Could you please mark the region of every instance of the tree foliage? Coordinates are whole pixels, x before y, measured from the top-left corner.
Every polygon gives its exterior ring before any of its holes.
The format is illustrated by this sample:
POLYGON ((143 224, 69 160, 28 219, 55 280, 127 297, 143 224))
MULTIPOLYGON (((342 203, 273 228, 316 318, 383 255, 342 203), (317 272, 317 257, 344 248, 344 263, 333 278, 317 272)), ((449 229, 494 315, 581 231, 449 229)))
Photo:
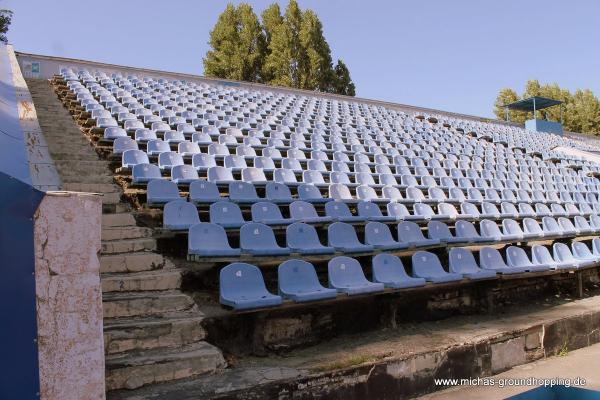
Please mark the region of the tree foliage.
POLYGON ((8 30, 11 23, 13 14, 12 11, 5 9, 0 9, 0 42, 8 43, 7 42, 7 38, 6 34, 8 30))
MULTIPOLYGON (((560 88, 559 84, 542 84, 537 80, 530 80, 526 82, 522 96, 518 95, 513 89, 507 88, 500 90, 494 104, 494 114, 500 119, 506 119, 504 105, 522 99, 534 96, 545 97, 563 101, 563 128, 568 131, 600 135, 600 100, 589 90, 576 90, 573 94, 568 90, 560 88)), ((561 117, 560 106, 538 111, 538 118, 546 118, 550 120, 560 121, 561 117)), ((533 117, 531 112, 522 112, 511 110, 509 116, 511 121, 521 123, 533 117)))
POLYGON ((330 47, 324 36, 322 22, 312 10, 301 10, 295 0, 290 0, 283 14, 277 2, 263 10, 260 22, 249 5, 242 3, 237 8, 230 3, 220 16, 210 35, 209 43, 212 49, 207 53, 204 59, 205 74, 209 76, 264 83, 268 84, 349 95, 355 95, 355 88, 346 65, 339 59, 334 69, 330 47))

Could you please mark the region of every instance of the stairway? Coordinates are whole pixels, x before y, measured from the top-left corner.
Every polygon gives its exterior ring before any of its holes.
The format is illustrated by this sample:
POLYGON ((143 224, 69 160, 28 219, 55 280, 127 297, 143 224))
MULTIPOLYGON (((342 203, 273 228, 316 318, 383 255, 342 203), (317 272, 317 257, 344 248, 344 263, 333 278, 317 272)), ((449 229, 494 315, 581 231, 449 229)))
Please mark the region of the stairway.
POLYGON ((28 79, 27 83, 35 105, 40 125, 61 178, 63 190, 103 193, 102 242, 100 257, 103 301, 107 391, 118 389, 132 389, 150 384, 170 381, 215 372, 225 367, 225 361, 219 349, 204 341, 206 334, 201 325, 203 317, 191 297, 180 290, 182 273, 172 262, 156 252, 156 241, 152 237, 152 229, 137 226, 130 204, 121 201, 122 189, 114 182, 108 161, 100 159, 89 140, 79 128, 68 110, 57 96, 51 83, 44 80, 28 79))

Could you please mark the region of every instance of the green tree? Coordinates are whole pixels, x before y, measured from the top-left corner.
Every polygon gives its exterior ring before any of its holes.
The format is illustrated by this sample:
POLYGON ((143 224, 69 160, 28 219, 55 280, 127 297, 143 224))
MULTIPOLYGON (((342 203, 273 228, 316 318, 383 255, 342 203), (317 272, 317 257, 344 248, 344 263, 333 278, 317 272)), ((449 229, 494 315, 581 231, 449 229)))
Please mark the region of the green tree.
POLYGON ((321 22, 315 13, 311 10, 307 10, 303 13, 302 20, 302 26, 300 32, 300 40, 305 56, 306 65, 302 66, 299 72, 300 78, 300 87, 304 89, 326 91, 324 92, 335 90, 334 83, 335 76, 332 65, 332 61, 330 48, 323 35, 323 30, 321 22))
POLYGON ((600 134, 600 102, 596 96, 589 90, 577 90, 573 96, 573 100, 566 108, 565 126, 569 131, 594 134, 596 135, 600 134))
POLYGON ((343 61, 341 59, 338 60, 334 70, 334 88, 333 92, 339 94, 351 96, 355 96, 355 86, 351 79, 349 70, 343 61))
POLYGON ((5 9, 0 9, 0 42, 2 42, 7 43, 7 39, 6 34, 12 21, 12 17, 13 15, 12 11, 5 9))
POLYGON ((236 9, 232 4, 228 4, 225 10, 220 16, 210 35, 209 43, 212 48, 206 55, 204 59, 205 75, 215 77, 248 81, 259 81, 265 49, 265 41, 260 23, 249 4, 243 3, 236 9))
MULTIPOLYGON (((494 104, 494 113, 498 119, 506 120, 506 111, 504 106, 519 100, 520 99, 517 93, 513 90, 509 88, 503 88, 499 93, 494 104)), ((513 110, 509 110, 509 117, 510 121, 520 123, 524 123, 526 115, 525 113, 513 110)))

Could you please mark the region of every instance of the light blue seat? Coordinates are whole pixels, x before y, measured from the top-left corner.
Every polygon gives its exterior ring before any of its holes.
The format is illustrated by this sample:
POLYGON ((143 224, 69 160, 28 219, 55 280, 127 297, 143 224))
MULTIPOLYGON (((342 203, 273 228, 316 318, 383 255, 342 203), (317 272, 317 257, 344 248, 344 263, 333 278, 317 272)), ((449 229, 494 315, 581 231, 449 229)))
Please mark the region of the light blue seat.
POLYGON ((255 184, 264 184, 268 181, 262 169, 252 167, 248 167, 243 169, 241 173, 243 182, 249 182, 255 184))
POLYGON ((462 243, 466 242, 464 238, 458 238, 453 235, 452 234, 447 224, 443 222, 439 221, 430 221, 427 226, 428 237, 431 239, 436 239, 446 243, 462 243))
POLYGON ((160 140, 152 140, 147 143, 146 152, 149 155, 157 155, 164 152, 168 152, 171 151, 169 144, 159 139, 160 140))
POLYGON ((558 217, 558 222, 561 228, 565 235, 570 236, 579 235, 580 233, 573 223, 569 218, 565 217, 558 217))
POLYGON ((229 197, 231 201, 238 203, 253 203, 257 202, 261 200, 258 196, 255 186, 251 183, 247 182, 231 182, 229 185, 229 197))
POLYGON ((345 185, 341 184, 330 184, 329 187, 329 197, 334 200, 343 202, 354 203, 358 201, 352 195, 349 188, 345 185))
POLYGON ((381 221, 386 222, 396 221, 396 216, 384 216, 381 211, 378 205, 368 201, 360 201, 357 206, 358 215, 362 217, 367 220, 374 221, 381 221))
POLYGON ((124 138, 128 137, 126 130, 122 128, 118 127, 109 127, 104 130, 103 138, 106 140, 114 140, 118 138, 124 138))
POLYGON ((372 261, 373 275, 373 281, 376 282, 383 283, 385 287, 397 289, 416 287, 424 286, 427 281, 423 278, 417 278, 409 276, 406 272, 403 263, 399 257, 389 254, 382 253, 375 256, 372 261))
POLYGON ((416 223, 409 221, 403 221, 398 224, 397 228, 398 238, 398 242, 405 243, 411 247, 420 247, 440 245, 441 241, 437 239, 429 239, 425 238, 421 229, 416 223))
POLYGON ((540 264, 542 265, 533 264, 527 255, 524 249, 516 246, 509 246, 506 250, 506 254, 507 264, 512 267, 524 268, 528 271, 533 272, 548 271, 551 267, 550 265, 540 264))
POLYGON ((542 230, 542 228, 536 220, 532 218, 524 218, 523 221, 524 233, 527 237, 531 237, 542 238, 547 234, 542 230))
POLYGON ((268 225, 286 225, 294 222, 294 219, 284 218, 278 206, 270 202, 260 201, 252 204, 251 209, 252 220, 255 222, 259 222, 268 225))
POLYGON ((165 204, 163 214, 163 228, 171 230, 188 230, 193 225, 198 224, 201 222, 199 218, 198 212, 194 204, 181 200, 174 200, 165 204))
POLYGON ((542 220, 542 228, 545 235, 546 236, 563 236, 564 234, 563 230, 562 229, 556 220, 552 217, 543 217, 542 220))
POLYGON ((196 169, 193 168, 193 166, 185 164, 186 165, 179 165, 172 167, 171 172, 171 180, 177 184, 188 185, 195 181, 199 179, 199 177, 196 169))
POLYGON ((384 284, 372 282, 367 280, 361 267, 359 262, 352 258, 344 256, 338 256, 329 261, 328 266, 328 275, 329 287, 333 288, 340 292, 350 295, 355 295, 379 292, 384 291, 384 284))
POLYGON ((308 184, 300 184, 297 189, 299 199, 310 203, 325 203, 331 201, 332 199, 322 197, 320 190, 316 186, 308 184))
POLYGON ((132 171, 132 184, 145 184, 153 180, 159 179, 163 179, 160 170, 157 165, 153 164, 146 163, 144 164, 138 164, 133 166, 132 171))
POLYGON ((495 271, 496 273, 503 274, 515 274, 527 272, 527 268, 523 267, 515 267, 507 265, 503 258, 501 254, 497 249, 490 247, 484 247, 480 249, 479 256, 480 266, 482 269, 495 271))
POLYGON ((144 151, 140 150, 135 150, 125 150, 122 154, 122 161, 121 168, 126 169, 132 169, 135 165, 144 164, 149 164, 148 155, 144 151))
POLYGON ((394 239, 388 225, 378 222, 369 222, 365 227, 365 242, 367 245, 371 245, 378 249, 387 250, 399 250, 409 248, 409 243, 400 243, 394 239))
POLYGON ((197 204, 208 204, 220 201, 226 199, 221 197, 219 190, 216 184, 212 182, 201 180, 196 180, 191 183, 189 189, 189 199, 192 203, 197 204))
POLYGON ((496 272, 489 269, 482 269, 478 266, 474 256, 469 249, 461 248, 452 248, 449 252, 449 271, 453 273, 461 274, 465 277, 472 280, 487 279, 496 277, 496 272))
POLYGON ((340 201, 332 201, 325 204, 325 211, 326 215, 334 220, 342 222, 361 222, 366 219, 362 216, 357 216, 353 215, 349 208, 347 204, 340 201))
POLYGON ((197 154, 193 155, 192 160, 192 165, 196 170, 201 171, 207 171, 213 167, 217 167, 216 161, 213 155, 201 153, 202 154, 197 154))
POLYGON ((292 202, 289 206, 290 214, 291 218, 297 221, 308 223, 324 223, 331 222, 333 218, 326 216, 319 216, 313 205, 309 203, 304 201, 299 200, 292 202))
POLYGON ((578 229, 581 234, 585 235, 595 233, 595 229, 592 228, 586 218, 582 216, 575 216, 574 219, 575 223, 575 227, 578 229))
MULTIPOLYGON (((169 143, 176 143, 178 144, 185 141, 185 136, 183 132, 177 131, 167 131, 166 133, 165 131, 163 138, 164 142, 169 143)), ((197 141, 191 140, 195 143, 197 141)))
POLYGON ((572 251, 573 256, 577 259, 585 261, 589 261, 593 263, 600 261, 600 256, 594 254, 586 244, 582 242, 577 242, 573 241, 571 245, 572 251))
POLYGON ((178 148, 177 152, 183 157, 193 157, 193 155, 202 153, 200 151, 199 145, 194 142, 184 141, 179 143, 178 144, 178 148))
POLYGON ((446 272, 442 266, 438 257, 434 253, 423 251, 417 251, 412 257, 412 263, 413 275, 416 277, 423 278, 428 281, 435 283, 442 283, 459 281, 463 279, 462 274, 450 273, 446 272))
POLYGON ((156 140, 157 138, 156 132, 154 130, 144 129, 136 129, 134 134, 134 138, 138 143, 142 143, 147 142, 151 140, 156 140))
POLYGON ((298 186, 300 182, 298 182, 294 171, 290 169, 282 168, 276 168, 273 173, 273 180, 278 183, 284 184, 290 186, 298 186))
POLYGON ((167 203, 171 201, 181 199, 178 188, 176 183, 168 180, 159 179, 155 179, 148 182, 147 189, 147 203, 150 205, 159 205, 167 203))
POLYGON ((373 252, 374 246, 362 244, 358 239, 356 232, 353 227, 349 224, 341 222, 336 222, 328 226, 328 245, 333 247, 337 250, 349 253, 373 252))
POLYGON ((122 137, 116 138, 113 142, 113 146, 112 153, 115 155, 123 154, 126 150, 138 150, 138 144, 132 139, 128 137, 122 137))
POLYGON ((586 267, 595 263, 594 261, 578 259, 571 252, 568 245, 564 243, 553 243, 553 258, 558 262, 571 263, 577 268, 586 267))
POLYGON ((495 221, 489 220, 482 220, 480 223, 481 236, 489 241, 512 241, 522 239, 522 236, 515 234, 506 234, 502 232, 495 221))
POLYGON ((226 232, 222 226, 211 223, 200 223, 190 227, 188 235, 188 254, 206 257, 232 257, 239 256, 242 251, 238 248, 232 248, 229 243, 226 232))
POLYGON ((548 265, 552 269, 569 269, 576 268, 576 265, 568 261, 564 262, 554 260, 548 248, 542 245, 534 245, 531 250, 532 256, 532 262, 535 264, 544 265, 548 265))
POLYGON ((506 236, 510 235, 518 239, 525 239, 538 238, 538 235, 534 233, 526 232, 522 229, 520 225, 517 221, 510 219, 504 219, 502 223, 504 233, 506 236))
POLYGON ((394 217, 397 221, 404 220, 408 221, 413 220, 422 220, 422 216, 411 215, 405 204, 394 202, 389 202, 387 205, 387 214, 394 217))
POLYGON ((474 225, 469 221, 460 220, 455 223, 455 227, 456 237, 462 238, 466 241, 470 243, 485 242, 489 241, 489 239, 480 235, 477 231, 474 225))
POLYGON ((290 249, 286 247, 281 247, 277 242, 272 228, 264 224, 258 223, 247 223, 240 228, 240 246, 243 251, 258 256, 269 256, 286 255, 290 253, 290 249))
POLYGON ((265 187, 265 191, 266 199, 276 204, 283 204, 292 203, 293 199, 291 192, 288 186, 282 183, 274 182, 268 182, 265 187))
POLYGON ((332 247, 322 245, 318 236, 316 229, 312 226, 308 224, 300 222, 294 222, 286 228, 286 236, 287 246, 294 252, 302 254, 333 254, 336 250, 332 247))
POLYGON ((236 310, 244 310, 258 308, 263 308, 277 306, 282 304, 282 300, 281 296, 270 293, 266 288, 262 274, 256 266, 245 263, 232 263, 221 269, 219 278, 220 294, 220 303, 232 307, 236 310))
POLYGON ((320 300, 332 299, 337 297, 337 290, 323 287, 320 283, 313 265, 305 261, 296 259, 292 259, 284 262, 278 266, 278 286, 279 294, 284 298, 288 298, 296 302, 306 302, 320 300))
POLYGON ((158 157, 158 164, 159 168, 163 171, 170 171, 172 167, 179 165, 184 165, 184 161, 181 155, 175 152, 168 152, 160 153, 158 157))
POLYGON ((261 169, 264 171, 274 171, 276 168, 273 159, 272 159, 268 157, 258 156, 253 158, 254 167, 261 169))
MULTIPOLYGON (((415 216, 418 216, 426 220, 437 219, 448 220, 452 218, 449 214, 436 214, 432 208, 429 204, 421 203, 415 203, 413 207, 415 216)), ((435 188, 438 189, 440 188, 435 188)))
POLYGON ((208 181, 214 182, 218 184, 226 184, 231 183, 236 181, 233 176, 231 170, 225 167, 218 166, 214 166, 207 169, 207 177, 208 181))
POLYGON ((211 204, 209 208, 209 217, 211 223, 218 224, 226 228, 239 228, 246 223, 239 207, 237 204, 224 201, 220 201, 211 204))

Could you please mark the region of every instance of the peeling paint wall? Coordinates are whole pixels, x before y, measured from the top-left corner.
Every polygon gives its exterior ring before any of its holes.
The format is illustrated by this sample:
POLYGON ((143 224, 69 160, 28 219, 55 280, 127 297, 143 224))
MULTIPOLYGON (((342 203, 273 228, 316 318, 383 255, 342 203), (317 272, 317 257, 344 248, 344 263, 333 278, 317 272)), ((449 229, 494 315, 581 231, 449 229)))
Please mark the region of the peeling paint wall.
POLYGON ((36 294, 38 333, 40 389, 40 398, 45 400, 92 399, 105 399, 105 392, 102 297, 99 273, 100 266, 98 256, 101 240, 101 197, 97 195, 68 192, 48 192, 37 211, 34 219, 36 294))

